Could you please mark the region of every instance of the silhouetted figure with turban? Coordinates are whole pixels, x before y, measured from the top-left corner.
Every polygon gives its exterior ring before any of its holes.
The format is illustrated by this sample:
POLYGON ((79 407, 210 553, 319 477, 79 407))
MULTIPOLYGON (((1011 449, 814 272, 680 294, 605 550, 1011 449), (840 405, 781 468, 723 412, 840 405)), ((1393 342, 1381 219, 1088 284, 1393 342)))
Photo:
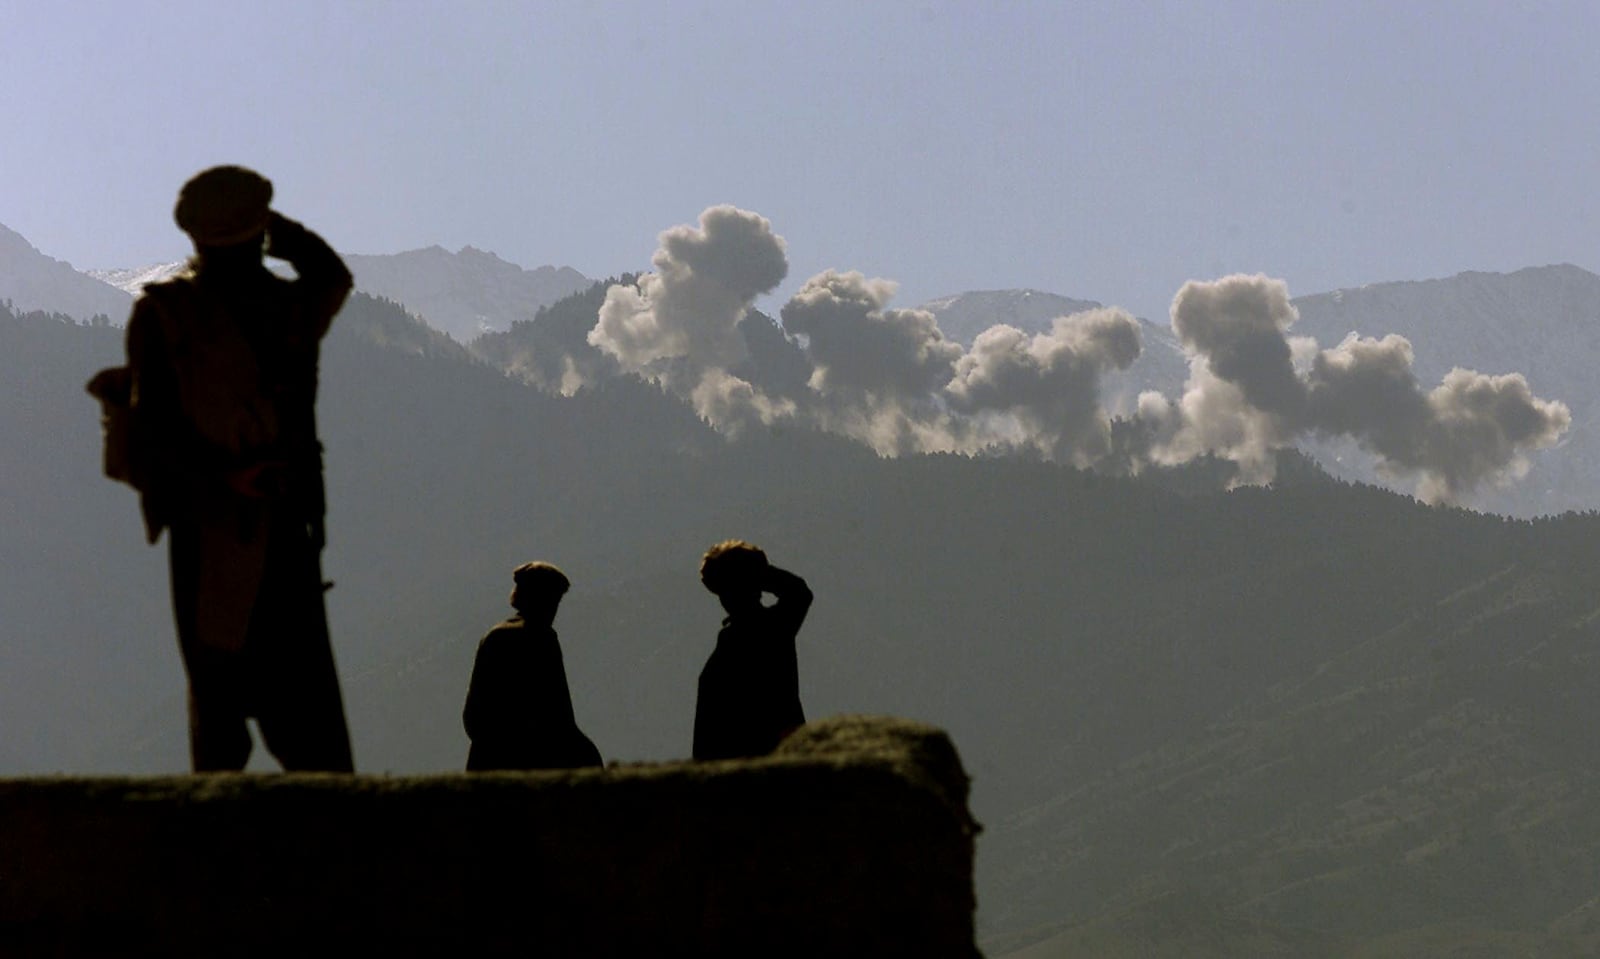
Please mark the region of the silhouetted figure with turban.
POLYGON ((704 760, 765 755, 773 750, 784 737, 805 722, 798 691, 796 638, 813 598, 802 578, 770 564, 763 550, 743 541, 727 541, 712 547, 703 558, 700 572, 704 586, 717 596, 727 613, 714 650, 699 676, 692 756, 704 760), (772 606, 762 604, 763 592, 776 596, 772 606))
POLYGON ((602 758, 595 745, 576 724, 559 641, 552 623, 570 582, 560 569, 548 563, 534 562, 517 567, 513 573, 515 586, 509 601, 518 614, 493 628, 479 643, 463 714, 464 726, 471 742, 467 763, 468 771, 573 768, 602 765, 602 758))
POLYGON ((287 770, 350 771, 353 766, 342 702, 327 630, 320 563, 324 510, 321 451, 314 417, 320 342, 352 287, 351 274, 322 238, 271 209, 272 183, 250 170, 225 165, 201 172, 182 187, 175 211, 176 222, 192 238, 196 253, 186 274, 146 287, 127 322, 130 436, 126 479, 139 490, 149 540, 168 530, 172 595, 179 643, 188 677, 191 757, 194 771, 243 769, 253 747, 246 719, 256 718, 266 747, 287 770), (267 270, 262 254, 288 261, 298 276, 290 281, 267 270))

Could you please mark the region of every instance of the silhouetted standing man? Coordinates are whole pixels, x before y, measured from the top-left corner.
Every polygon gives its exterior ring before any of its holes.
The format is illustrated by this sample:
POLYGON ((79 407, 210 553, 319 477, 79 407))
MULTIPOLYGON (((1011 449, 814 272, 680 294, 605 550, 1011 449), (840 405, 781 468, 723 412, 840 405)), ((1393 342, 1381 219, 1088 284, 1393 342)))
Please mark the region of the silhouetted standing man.
POLYGON ((253 748, 246 718, 256 718, 267 748, 288 770, 353 770, 342 701, 327 631, 320 564, 324 508, 321 453, 314 417, 320 342, 352 287, 351 274, 321 237, 270 209, 272 183, 242 166, 223 166, 205 170, 182 186, 174 219, 194 242, 196 253, 185 275, 146 287, 127 324, 132 440, 128 480, 139 490, 149 540, 168 530, 173 602, 179 642, 188 678, 191 757, 194 771, 243 769, 253 748), (286 281, 265 268, 263 254, 290 262, 298 278, 286 281))
POLYGON ((744 541, 727 541, 712 547, 703 558, 700 572, 703 584, 718 597, 727 613, 714 650, 699 677, 693 748, 694 759, 716 759, 763 755, 771 752, 784 737, 805 722, 798 691, 796 637, 812 601, 812 593, 800 577, 769 564, 764 551, 744 541), (777 601, 769 607, 762 604, 762 593, 772 593, 777 601))
POLYGON ((534 562, 517 567, 513 573, 515 586, 509 601, 518 614, 493 628, 479 643, 463 714, 464 726, 471 742, 467 763, 468 771, 568 768, 603 765, 598 749, 576 724, 559 641, 552 623, 570 582, 560 569, 548 563, 534 562))

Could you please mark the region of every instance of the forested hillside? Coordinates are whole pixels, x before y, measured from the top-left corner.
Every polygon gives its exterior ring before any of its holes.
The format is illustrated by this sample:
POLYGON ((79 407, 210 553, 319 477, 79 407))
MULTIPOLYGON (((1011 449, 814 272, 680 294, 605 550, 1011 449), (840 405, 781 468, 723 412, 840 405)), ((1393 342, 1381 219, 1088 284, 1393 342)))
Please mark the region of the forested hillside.
MULTIPOLYGON (((610 760, 687 755, 696 679, 723 613, 695 579, 699 552, 718 538, 749 537, 808 580, 818 599, 800 638, 802 692, 808 716, 866 710, 929 720, 951 731, 973 776, 980 837, 980 917, 990 953, 1101 942, 1094 955, 1145 955, 1128 936, 1159 918, 1170 942, 1223 943, 1213 955, 1318 954, 1263 950, 1295 930, 1319 950, 1469 921, 1495 934, 1580 943, 1600 845, 1593 738, 1600 599, 1600 521, 1580 515, 1532 523, 1432 507, 1370 488, 1338 483, 1305 466, 1281 469, 1277 486, 1223 492, 1205 465, 1133 480, 1098 476, 1026 457, 878 456, 847 440, 802 430, 750 431, 731 442, 662 390, 623 376, 563 396, 527 385, 434 336, 391 303, 356 296, 325 346, 320 414, 328 451, 330 608, 359 767, 369 772, 459 769, 467 747, 458 716, 475 642, 504 612, 511 567, 537 557, 563 565, 574 584, 558 620, 579 721, 610 760)), ((183 768, 182 675, 167 613, 163 551, 143 545, 132 492, 99 477, 94 406, 81 384, 120 352, 118 331, 10 311, 0 316, 0 457, 3 666, 4 773, 183 768)))

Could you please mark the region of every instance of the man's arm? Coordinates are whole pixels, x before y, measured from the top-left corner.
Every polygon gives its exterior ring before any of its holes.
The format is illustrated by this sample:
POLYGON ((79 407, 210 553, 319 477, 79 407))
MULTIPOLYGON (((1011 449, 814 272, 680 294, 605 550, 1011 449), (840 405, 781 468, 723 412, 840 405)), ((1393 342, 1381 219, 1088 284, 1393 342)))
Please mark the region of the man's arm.
POLYGON ((505 679, 494 634, 492 630, 479 644, 463 710, 463 725, 469 739, 490 738, 504 733, 504 695, 502 689, 505 679))
POLYGON ((777 601, 772 609, 780 610, 786 617, 791 618, 797 623, 804 618, 813 600, 813 594, 801 577, 778 567, 769 565, 762 583, 763 591, 774 595, 777 601))
POLYGON ((317 323, 316 335, 320 338, 324 334, 353 287, 353 277, 339 256, 322 238, 299 223, 272 211, 269 218, 267 255, 290 262, 298 276, 297 285, 304 291, 317 323))

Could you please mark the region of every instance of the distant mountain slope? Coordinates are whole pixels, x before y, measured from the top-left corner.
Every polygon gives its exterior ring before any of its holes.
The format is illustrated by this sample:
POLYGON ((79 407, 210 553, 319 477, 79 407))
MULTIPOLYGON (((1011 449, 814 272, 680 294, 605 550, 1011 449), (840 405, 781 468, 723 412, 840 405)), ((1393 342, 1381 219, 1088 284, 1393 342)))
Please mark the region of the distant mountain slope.
MULTIPOLYGON (((436 246, 392 255, 343 255, 356 278, 357 289, 396 302, 464 345, 483 333, 508 329, 513 323, 531 318, 541 308, 588 286, 590 282, 575 270, 547 266, 527 270, 469 246, 454 254, 436 246)), ((134 268, 90 271, 87 275, 135 295, 147 284, 164 280, 187 267, 186 260, 134 268)))
POLYGON ((406 311, 398 303, 358 291, 353 293, 338 317, 337 337, 332 341, 336 349, 341 342, 352 339, 360 343, 415 356, 423 356, 457 362, 472 362, 472 357, 465 346, 406 311))
POLYGON ((1098 302, 1074 299, 1056 294, 1031 289, 970 291, 928 301, 917 307, 933 312, 945 337, 969 346, 979 333, 996 324, 1007 324, 1031 333, 1047 330, 1054 318, 1097 308, 1103 305, 1098 302))
POLYGON ((619 371, 613 359, 587 342, 587 334, 594 328, 599 310, 611 283, 632 283, 636 277, 627 276, 594 282, 584 289, 540 307, 533 318, 515 321, 505 331, 488 331, 471 341, 470 348, 474 354, 519 380, 535 385, 550 392, 569 393, 585 382, 616 376, 619 371))
POLYGON ((1600 355, 1600 277, 1570 264, 1527 268, 1511 273, 1466 272, 1446 279, 1381 283, 1297 298, 1293 301, 1301 316, 1293 331, 1335 343, 1350 331, 1369 336, 1395 332, 1412 340, 1417 349, 1417 369, 1425 378, 1437 380, 1455 364, 1485 370, 1504 368, 1522 371, 1535 380, 1565 376, 1576 358, 1600 355))
MULTIPOLYGON (((1600 759, 1593 750, 1600 577, 1591 543, 1600 530, 1592 519, 1544 524, 1505 565, 1460 591, 1418 604, 1412 615, 1267 687, 1210 722, 994 825, 991 845, 998 927, 1039 926, 1051 939, 1017 956, 1284 955, 1263 929, 1319 934, 1291 951, 1296 956, 1593 955, 1600 942, 1586 888, 1600 867, 1600 759), (1165 948, 1144 950, 1114 929, 1149 929, 1161 916, 1165 948)), ((994 954, 1007 955, 1023 938, 990 943, 994 954)), ((1304 629, 1288 631, 1278 642, 1301 642, 1304 629)), ((1261 659, 1231 655, 1230 669, 1261 659)))
POLYGON ((188 260, 180 260, 171 262, 134 268, 91 270, 87 271, 88 275, 133 295, 139 294, 147 285, 169 279, 188 268, 188 260))
POLYGON ((396 301, 463 344, 485 332, 506 330, 515 322, 532 318, 540 308, 588 287, 591 281, 571 268, 544 266, 529 270, 469 246, 455 253, 436 246, 390 255, 345 255, 344 259, 355 275, 357 288, 396 301))
POLYGON ((79 320, 87 320, 96 315, 104 315, 119 323, 126 318, 133 299, 127 292, 114 288, 74 269, 70 264, 49 257, 35 249, 25 238, 0 224, 0 301, 9 300, 18 311, 52 311, 68 315, 79 320))
MULTIPOLYGON (((1600 277, 1569 264, 1524 269, 1508 274, 1469 272, 1445 279, 1375 284, 1295 299, 1301 317, 1291 333, 1314 336, 1325 347, 1334 345, 1350 332, 1373 337, 1395 332, 1412 341, 1418 374, 1425 386, 1435 386, 1451 367, 1460 366, 1488 373, 1523 372, 1537 395, 1564 401, 1572 411, 1573 424, 1562 447, 1534 457, 1529 477, 1508 490, 1488 492, 1474 501, 1479 507, 1521 516, 1600 508, 1600 384, 1593 373, 1600 360, 1600 277)), ((1359 454, 1323 448, 1323 458, 1345 475, 1366 480, 1374 476, 1359 454), (1345 466, 1333 463, 1334 455, 1344 456, 1345 466)))
POLYGON ((0 584, 0 728, 0 766, 8 774, 91 767, 91 743, 130 726, 154 704, 182 689, 158 654, 176 649, 155 628, 165 610, 163 571, 143 554, 134 495, 101 476, 98 409, 83 387, 95 370, 121 361, 123 331, 109 326, 84 326, 61 314, 19 313, 0 307, 0 498, 0 564, 7 572, 0 584), (108 612, 98 616, 87 613, 91 606, 108 612))

